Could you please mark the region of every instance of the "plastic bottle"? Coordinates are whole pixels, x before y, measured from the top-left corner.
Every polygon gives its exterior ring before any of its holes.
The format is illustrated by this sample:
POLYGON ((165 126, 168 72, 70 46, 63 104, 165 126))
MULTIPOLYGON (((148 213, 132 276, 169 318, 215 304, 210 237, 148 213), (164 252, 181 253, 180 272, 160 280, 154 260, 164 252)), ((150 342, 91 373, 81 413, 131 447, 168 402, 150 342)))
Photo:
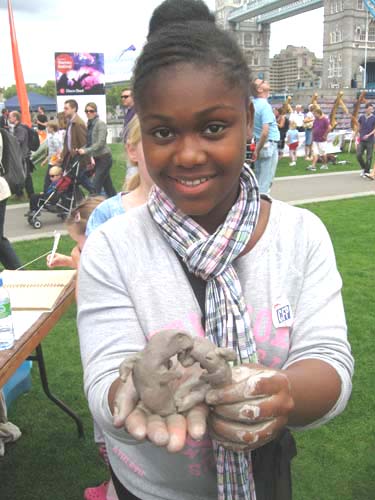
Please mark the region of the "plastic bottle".
POLYGON ((3 350, 12 348, 14 344, 14 333, 12 317, 10 300, 8 292, 4 287, 2 278, 0 276, 0 350, 3 350))

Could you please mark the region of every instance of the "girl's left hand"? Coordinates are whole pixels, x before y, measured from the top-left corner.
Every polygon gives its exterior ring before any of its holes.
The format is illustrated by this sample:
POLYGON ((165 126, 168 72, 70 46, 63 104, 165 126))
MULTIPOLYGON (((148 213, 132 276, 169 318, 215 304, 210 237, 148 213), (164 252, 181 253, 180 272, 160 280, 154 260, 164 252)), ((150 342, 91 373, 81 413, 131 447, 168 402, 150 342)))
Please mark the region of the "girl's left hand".
POLYGON ((288 377, 285 371, 276 370, 257 364, 248 364, 232 368, 232 384, 222 388, 211 390, 206 394, 206 401, 211 407, 209 421, 211 436, 227 448, 235 450, 254 449, 259 447, 274 439, 287 423, 289 414, 294 410, 294 403, 288 377))

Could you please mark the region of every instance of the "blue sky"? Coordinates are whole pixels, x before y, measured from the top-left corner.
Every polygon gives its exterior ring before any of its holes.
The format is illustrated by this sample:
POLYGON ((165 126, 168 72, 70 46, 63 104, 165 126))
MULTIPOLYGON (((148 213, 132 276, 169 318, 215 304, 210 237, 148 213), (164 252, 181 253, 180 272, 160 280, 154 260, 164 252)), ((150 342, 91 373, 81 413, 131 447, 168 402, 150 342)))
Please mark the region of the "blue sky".
MULTIPOLYGON (((105 52, 106 81, 114 81, 130 77, 133 64, 145 40, 149 19, 153 10, 162 0, 129 0, 120 2, 116 0, 106 0, 102 4, 91 0, 13 0, 12 3, 18 43, 25 81, 42 85, 49 79, 54 79, 54 52, 64 51, 87 52, 105 52), (118 60, 122 50, 133 43, 138 51, 125 53, 122 59, 118 60)), ((274 55, 289 44, 307 47, 321 57, 322 53, 323 25, 323 8, 273 24, 271 28, 270 55, 274 55)), ((2 38, 0 85, 6 87, 14 83, 13 71, 6 0, 1 0, 0 15, 0 31, 2 38)), ((211 10, 215 8, 215 0, 205 0, 211 10)))

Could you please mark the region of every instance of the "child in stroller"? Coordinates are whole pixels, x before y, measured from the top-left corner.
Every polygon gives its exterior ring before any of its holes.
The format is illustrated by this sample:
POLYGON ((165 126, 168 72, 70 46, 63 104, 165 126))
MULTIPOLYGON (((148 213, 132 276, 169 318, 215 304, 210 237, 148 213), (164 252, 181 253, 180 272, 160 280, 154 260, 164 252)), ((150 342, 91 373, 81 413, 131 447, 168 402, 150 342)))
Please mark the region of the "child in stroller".
POLYGON ((24 215, 28 218, 28 223, 37 229, 42 228, 42 223, 39 218, 40 214, 44 210, 55 213, 62 219, 66 219, 71 212, 84 196, 78 187, 77 182, 77 173, 79 166, 78 161, 75 161, 70 168, 65 171, 59 166, 54 166, 50 168, 49 173, 50 183, 46 191, 39 193, 35 193, 30 199, 30 206, 29 211, 24 215))

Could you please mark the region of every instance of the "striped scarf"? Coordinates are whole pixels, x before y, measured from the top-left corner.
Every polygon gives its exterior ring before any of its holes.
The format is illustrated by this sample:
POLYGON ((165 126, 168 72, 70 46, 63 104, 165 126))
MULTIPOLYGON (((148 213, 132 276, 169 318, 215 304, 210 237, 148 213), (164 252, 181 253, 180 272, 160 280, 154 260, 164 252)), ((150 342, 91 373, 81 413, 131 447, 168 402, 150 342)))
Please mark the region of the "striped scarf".
MULTIPOLYGON (((148 202, 149 211, 166 240, 181 257, 190 272, 206 281, 206 336, 218 346, 235 349, 240 362, 257 362, 256 346, 251 329, 249 316, 238 277, 232 263, 244 250, 252 235, 259 217, 260 201, 258 186, 251 169, 245 163, 240 178, 240 192, 237 200, 229 212, 224 223, 219 226, 214 234, 210 234, 191 218, 180 211, 168 197, 155 185, 152 190, 148 202)), ((213 441, 217 468, 218 500, 256 500, 250 452, 234 452, 213 441)))

